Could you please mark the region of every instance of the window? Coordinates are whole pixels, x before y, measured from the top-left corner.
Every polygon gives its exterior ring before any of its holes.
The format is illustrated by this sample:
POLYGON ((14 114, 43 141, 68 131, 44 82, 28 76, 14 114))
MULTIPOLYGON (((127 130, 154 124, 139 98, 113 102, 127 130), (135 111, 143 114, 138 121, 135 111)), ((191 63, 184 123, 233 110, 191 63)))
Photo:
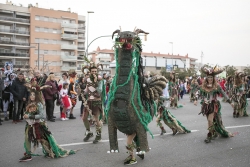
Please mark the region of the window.
POLYGON ((44 17, 44 21, 49 21, 49 17, 44 17))
POLYGON ((56 44, 58 42, 56 40, 52 40, 52 44, 56 44))
POLYGON ((43 43, 44 41, 45 40, 41 38, 39 39, 40 43, 43 43))
POLYGON ((39 16, 35 16, 35 20, 39 20, 39 16))
POLYGON ((53 29, 53 33, 57 33, 57 29, 53 29))
POLYGON ((63 43, 59 40, 57 40, 57 44, 61 44, 63 43))
POLYGON ((57 22, 60 23, 61 23, 61 19, 58 19, 57 17, 57 22))
POLYGON ((51 33, 53 33, 53 29, 50 28, 48 31, 51 33))
POLYGON ((44 32, 48 32, 48 28, 44 28, 44 32))
POLYGON ((39 43, 39 38, 35 38, 35 42, 38 43, 39 43))
POLYGON ((48 54, 48 50, 44 50, 44 54, 47 55, 48 54))
POLYGON ((35 31, 38 32, 39 32, 40 27, 39 29, 39 27, 35 27, 35 31))
POLYGON ((40 27, 40 32, 44 32, 44 28, 42 27, 40 27))
POLYGON ((57 51, 57 55, 61 55, 61 51, 57 51))
POLYGON ((55 22, 58 20, 56 18, 52 18, 54 23, 55 22))
POLYGON ((52 50, 51 53, 51 55, 56 55, 57 51, 56 50, 52 50))
POLYGON ((50 17, 49 20, 49 22, 52 22, 53 20, 54 19, 50 17))
POLYGON ((40 20, 43 21, 44 21, 44 17, 42 16, 40 16, 40 20))
POLYGON ((47 44, 48 44, 48 39, 44 39, 44 43, 47 44))
POLYGON ((38 54, 38 50, 35 50, 35 54, 38 54))
POLYGON ((59 30, 58 28, 57 33, 60 34, 61 32, 60 28, 59 30))

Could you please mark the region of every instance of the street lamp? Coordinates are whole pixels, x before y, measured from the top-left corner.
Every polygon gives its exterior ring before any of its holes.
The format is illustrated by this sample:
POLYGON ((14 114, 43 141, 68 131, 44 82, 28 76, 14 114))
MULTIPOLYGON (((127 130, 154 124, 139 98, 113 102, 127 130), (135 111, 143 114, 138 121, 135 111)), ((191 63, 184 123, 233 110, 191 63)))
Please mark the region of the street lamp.
POLYGON ((84 56, 88 56, 88 39, 89 27, 89 13, 95 13, 92 11, 87 11, 88 15, 88 19, 87 30, 87 46, 86 53, 87 55, 84 56))
POLYGON ((39 55, 40 57, 39 51, 40 53, 40 43, 29 43, 32 44, 37 44, 38 46, 38 60, 37 58, 38 66, 38 71, 39 69, 39 57, 40 59, 39 55))
MULTIPOLYGON (((173 42, 169 42, 171 45, 172 43, 172 57, 173 55, 173 42)), ((172 58, 172 68, 173 66, 173 56, 172 58)))

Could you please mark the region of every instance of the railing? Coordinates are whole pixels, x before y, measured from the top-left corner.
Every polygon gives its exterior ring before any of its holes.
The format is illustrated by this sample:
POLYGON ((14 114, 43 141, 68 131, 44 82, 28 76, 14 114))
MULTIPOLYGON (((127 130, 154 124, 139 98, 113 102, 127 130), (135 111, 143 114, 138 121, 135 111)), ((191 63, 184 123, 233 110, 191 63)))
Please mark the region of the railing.
POLYGON ((18 42, 6 40, 1 40, 0 38, 0 44, 5 44, 14 45, 18 45, 29 46, 30 44, 26 42, 18 42))
POLYGON ((72 23, 61 23, 61 27, 74 28, 78 28, 78 24, 72 23))
POLYGON ((12 33, 25 34, 29 34, 30 32, 29 31, 25 31, 13 29, 0 29, 0 32, 5 32, 12 33))
POLYGON ((79 51, 80 50, 85 50, 85 47, 77 47, 79 51))
POLYGON ((61 45, 61 49, 74 50, 78 49, 77 48, 77 45, 63 44, 61 45))
POLYGON ((29 65, 27 64, 25 65, 13 65, 14 68, 29 68, 29 65))
POLYGON ((70 71, 68 70, 72 69, 76 70, 77 68, 74 66, 70 67, 72 66, 62 66, 61 69, 61 71, 70 71))
POLYGON ((74 40, 78 38, 78 36, 73 34, 61 34, 61 38, 74 39, 74 40))
POLYGON ((77 60, 77 56, 72 56, 61 54, 61 59, 64 61, 76 61, 77 60))
POLYGON ((19 22, 30 23, 30 20, 28 19, 18 18, 10 17, 6 17, 0 16, 0 20, 5 20, 19 22))
POLYGON ((81 35, 78 35, 78 38, 83 39, 85 39, 85 36, 81 35))
POLYGON ((0 56, 9 56, 22 57, 30 57, 28 53, 12 53, 0 52, 0 56))

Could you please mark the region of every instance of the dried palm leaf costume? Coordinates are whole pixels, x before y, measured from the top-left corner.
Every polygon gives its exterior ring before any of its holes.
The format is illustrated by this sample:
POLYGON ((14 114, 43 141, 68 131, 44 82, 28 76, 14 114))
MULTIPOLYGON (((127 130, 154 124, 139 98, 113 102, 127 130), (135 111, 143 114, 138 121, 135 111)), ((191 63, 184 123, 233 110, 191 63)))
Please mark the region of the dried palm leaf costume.
POLYGON ((192 78, 192 80, 190 86, 190 102, 193 102, 198 100, 199 94, 199 85, 197 80, 197 76, 195 74, 192 78))
POLYGON ((234 81, 234 77, 232 76, 228 76, 226 80, 225 86, 226 92, 229 98, 231 99, 232 97, 233 89, 234 81))
POLYGON ((247 83, 245 83, 245 74, 241 72, 237 72, 234 79, 234 85, 232 89, 232 99, 234 103, 234 109, 233 116, 234 118, 238 118, 240 116, 248 116, 247 111, 247 104, 248 106, 247 97, 248 91, 247 87, 247 83))
POLYGON ((154 101, 158 98, 162 91, 166 86, 166 79, 157 76, 153 78, 148 82, 145 79, 143 70, 141 52, 142 51, 141 40, 138 35, 139 33, 149 34, 140 29, 136 29, 135 31, 123 31, 117 30, 113 32, 112 39, 114 34, 118 33, 118 36, 115 40, 115 50, 116 72, 111 85, 109 93, 109 100, 105 112, 108 119, 108 124, 110 147, 109 153, 119 152, 117 136, 117 130, 118 130, 127 135, 127 144, 126 149, 128 150, 129 156, 124 160, 124 164, 129 165, 137 163, 137 161, 134 155, 134 149, 136 149, 138 155, 143 159, 145 152, 149 151, 147 136, 147 130, 151 133, 148 128, 148 124, 152 119, 157 107, 154 101))
POLYGON ((90 73, 89 77, 85 78, 86 88, 84 92, 85 93, 81 95, 84 103, 85 108, 84 106, 83 120, 86 130, 85 137, 83 140, 84 142, 88 141, 90 137, 93 137, 93 132, 90 131, 90 124, 88 120, 88 116, 91 115, 97 119, 95 119, 96 125, 96 137, 93 142, 94 144, 98 143, 101 139, 102 125, 102 121, 101 121, 103 113, 103 109, 105 98, 105 91, 104 82, 102 78, 98 73, 102 68, 102 64, 98 64, 96 65, 95 63, 91 62, 85 57, 85 61, 90 64, 88 65, 83 67, 82 72, 84 73, 84 69, 88 69, 90 73), (91 74, 92 70, 97 70, 97 74, 91 74))
POLYGON ((39 154, 34 154, 35 149, 38 147, 39 143, 42 145, 42 149, 45 156, 47 157, 54 158, 65 157, 71 154, 75 154, 76 150, 66 150, 59 146, 56 141, 49 129, 44 118, 44 111, 42 102, 43 100, 40 94, 41 90, 48 86, 39 87, 39 85, 35 85, 33 81, 28 87, 30 94, 30 96, 35 96, 35 101, 32 101, 30 99, 26 109, 25 115, 27 115, 30 117, 26 118, 27 123, 25 127, 25 139, 24 146, 25 150, 24 157, 20 159, 20 161, 24 161, 31 160, 31 156, 35 156, 39 154), (31 143, 33 143, 34 150, 32 152, 31 147, 31 143))
POLYGON ((181 105, 178 106, 178 101, 179 91, 179 87, 177 79, 178 75, 178 73, 172 72, 170 73, 169 86, 169 93, 171 104, 170 102, 170 107, 174 108, 176 108, 174 109, 179 108, 183 106, 181 105))
POLYGON ((208 122, 208 131, 207 137, 205 140, 206 144, 207 143, 211 142, 211 139, 215 139, 218 135, 219 134, 223 137, 232 137, 233 135, 225 129, 225 128, 222 121, 221 112, 221 106, 220 102, 217 98, 220 93, 227 99, 227 102, 231 104, 230 100, 226 94, 222 89, 219 84, 218 85, 215 79, 215 76, 220 73, 224 71, 216 66, 214 68, 202 67, 201 70, 204 74, 208 75, 207 76, 202 85, 200 89, 201 95, 201 110, 200 114, 206 115, 208 122), (209 84, 208 78, 212 79, 212 84, 209 84))
POLYGON ((158 98, 158 115, 156 121, 159 126, 161 130, 161 135, 162 135, 167 132, 166 131, 164 128, 164 127, 161 122, 163 120, 164 123, 173 131, 173 135, 174 135, 178 132, 183 133, 190 133, 191 131, 187 129, 182 125, 180 121, 178 121, 175 117, 167 108, 164 104, 164 102, 169 100, 162 96, 158 98))

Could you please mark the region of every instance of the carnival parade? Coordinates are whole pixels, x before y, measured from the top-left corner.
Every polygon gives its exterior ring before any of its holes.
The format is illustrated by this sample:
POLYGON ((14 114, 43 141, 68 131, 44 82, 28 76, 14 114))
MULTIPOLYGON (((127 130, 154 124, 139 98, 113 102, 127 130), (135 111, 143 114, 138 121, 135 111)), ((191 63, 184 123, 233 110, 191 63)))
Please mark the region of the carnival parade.
MULTIPOLYGON (((204 54, 202 50, 200 62, 191 54, 181 55, 173 53, 173 42, 169 42, 173 54, 146 52, 150 44, 161 48, 161 40, 166 38, 163 31, 156 35, 154 30, 161 27, 144 26, 138 21, 142 18, 137 18, 139 27, 125 29, 121 25, 109 30, 109 35, 101 35, 88 42, 89 24, 89 15, 93 15, 94 11, 87 11, 87 17, 71 12, 70 8, 66 11, 47 9, 31 4, 26 7, 16 5, 12 2, 7 0, 5 4, 0 3, 0 129, 1 153, 0 166, 60 166, 114 167, 127 165, 142 166, 210 167, 215 166, 250 166, 249 113, 250 87, 250 65, 242 66, 220 65, 226 62, 222 55, 215 57, 206 56, 207 63, 203 62, 204 54), (98 46, 96 50, 90 51, 93 42, 100 40, 99 38, 108 38, 109 43, 104 43, 112 49, 102 49, 98 46), (86 45, 85 49, 85 21, 88 22, 86 45), (4 34, 8 29, 13 30, 4 34)), ((238 56, 239 60, 246 57, 238 56)), ((169 31, 167 26, 164 31, 169 31)), ((167 34, 172 38, 171 33, 167 34)))

